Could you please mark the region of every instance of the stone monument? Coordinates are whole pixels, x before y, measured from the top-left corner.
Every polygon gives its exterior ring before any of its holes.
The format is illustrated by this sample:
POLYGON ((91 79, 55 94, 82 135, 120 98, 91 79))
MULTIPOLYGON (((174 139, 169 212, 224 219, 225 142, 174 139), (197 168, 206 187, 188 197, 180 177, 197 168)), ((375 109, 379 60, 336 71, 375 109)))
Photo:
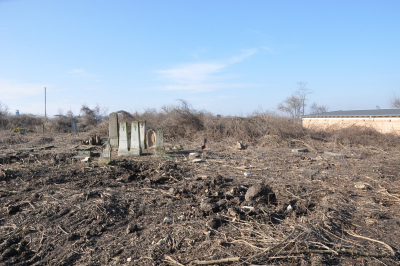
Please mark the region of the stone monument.
POLYGON ((155 133, 156 131, 156 142, 155 151, 155 155, 159 156, 163 156, 165 153, 165 149, 163 139, 163 129, 160 125, 158 128, 157 126, 155 133))
MULTIPOLYGON (((122 122, 118 125, 120 125, 119 130, 119 139, 118 156, 124 156, 129 155, 129 145, 128 138, 129 140, 128 133, 128 123, 126 122, 122 122)), ((110 141, 111 143, 111 139, 110 137, 110 141)))
POLYGON ((109 143, 110 142, 106 142, 106 143, 103 147, 102 151, 100 155, 99 162, 104 163, 109 163, 111 160, 111 147, 109 143))
POLYGON ((71 123, 72 131, 73 134, 76 134, 77 132, 77 123, 75 119, 73 119, 71 123))
POLYGON ((154 148, 156 143, 156 135, 154 130, 151 129, 147 131, 146 138, 147 149, 154 148))
POLYGON ((147 149, 146 140, 146 121, 139 121, 140 135, 140 140, 141 148, 143 149, 147 149))
POLYGON ((119 143, 118 136, 118 117, 117 113, 111 113, 109 116, 109 138, 110 144, 112 148, 118 148, 119 143))
POLYGON ((140 122, 136 121, 133 121, 131 127, 131 137, 130 152, 129 150, 130 155, 140 156, 142 152, 141 147, 141 141, 140 130, 139 126, 140 122))

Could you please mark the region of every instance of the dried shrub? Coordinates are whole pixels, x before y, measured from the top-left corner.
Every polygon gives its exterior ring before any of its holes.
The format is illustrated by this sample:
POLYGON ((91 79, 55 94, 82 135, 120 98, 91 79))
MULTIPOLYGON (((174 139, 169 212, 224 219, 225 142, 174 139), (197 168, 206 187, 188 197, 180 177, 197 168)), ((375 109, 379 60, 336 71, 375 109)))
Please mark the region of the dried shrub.
POLYGON ((400 137, 394 134, 383 134, 378 131, 373 127, 353 125, 345 128, 342 128, 333 126, 325 130, 314 131, 310 131, 309 134, 312 138, 328 142, 334 143, 340 145, 349 147, 364 146, 374 146, 382 148, 386 148, 398 146, 400 145, 400 137))
POLYGON ((12 115, 6 116, 6 118, 4 122, 4 127, 8 130, 12 130, 16 128, 24 128, 34 130, 36 130, 39 125, 43 125, 44 121, 44 117, 34 115, 30 114, 24 114, 20 115, 12 115))

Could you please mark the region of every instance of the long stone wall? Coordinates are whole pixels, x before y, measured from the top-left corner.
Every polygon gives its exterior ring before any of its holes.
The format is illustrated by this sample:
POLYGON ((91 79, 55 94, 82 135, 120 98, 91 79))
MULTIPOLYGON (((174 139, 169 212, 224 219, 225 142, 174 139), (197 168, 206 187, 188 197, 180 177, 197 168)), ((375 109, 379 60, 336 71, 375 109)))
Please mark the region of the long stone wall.
POLYGON ((394 118, 302 118, 302 124, 304 128, 318 130, 333 130, 352 126, 371 127, 382 133, 389 133, 400 134, 400 118, 394 118))

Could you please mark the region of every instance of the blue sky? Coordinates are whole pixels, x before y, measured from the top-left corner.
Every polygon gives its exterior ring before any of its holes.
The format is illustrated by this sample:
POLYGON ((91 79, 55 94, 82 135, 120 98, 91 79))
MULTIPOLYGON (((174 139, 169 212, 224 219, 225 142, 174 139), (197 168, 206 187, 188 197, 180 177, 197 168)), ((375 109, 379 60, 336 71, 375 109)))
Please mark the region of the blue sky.
POLYGON ((12 112, 44 114, 44 87, 47 87, 47 111, 51 115, 72 110, 77 114, 82 104, 106 106, 112 111, 124 110, 141 112, 147 108, 154 108, 177 103, 176 99, 186 99, 196 108, 224 115, 246 115, 255 110, 275 111, 278 104, 297 89, 297 82, 307 82, 311 93, 308 103, 316 102, 321 105, 328 105, 331 111, 353 109, 389 108, 388 101, 395 92, 400 96, 400 1, 233 1, 187 1, 162 1, 44 0, 0 0, 0 101, 8 106, 12 112))

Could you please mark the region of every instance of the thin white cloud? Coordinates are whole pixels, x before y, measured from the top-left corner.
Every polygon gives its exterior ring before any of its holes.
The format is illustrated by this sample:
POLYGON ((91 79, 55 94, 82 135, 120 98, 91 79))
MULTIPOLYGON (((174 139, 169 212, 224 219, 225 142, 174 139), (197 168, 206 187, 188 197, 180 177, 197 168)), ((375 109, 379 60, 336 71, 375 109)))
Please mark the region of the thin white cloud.
POLYGON ((236 63, 240 62, 257 53, 257 49, 249 49, 247 50, 242 50, 242 54, 237 56, 232 57, 230 61, 230 63, 236 63))
POLYGON ((43 94, 44 92, 44 87, 47 86, 42 84, 24 83, 20 83, 8 80, 0 79, 0 90, 1 100, 9 100, 24 97, 34 96, 36 95, 43 94))
POLYGON ((90 73, 84 69, 74 69, 70 71, 67 73, 72 74, 77 76, 86 77, 94 77, 96 76, 90 73))
POLYGON ((191 64, 187 64, 180 67, 171 69, 158 71, 164 77, 175 82, 188 84, 199 83, 206 81, 210 76, 219 72, 223 70, 226 66, 222 64, 216 63, 195 63, 191 64))
POLYGON ((211 83, 207 84, 194 84, 174 85, 167 85, 161 88, 165 90, 176 91, 180 91, 199 92, 208 92, 213 91, 218 89, 235 88, 249 86, 249 84, 242 84, 236 83, 238 84, 226 83, 211 83))
POLYGON ((262 49, 268 52, 272 53, 274 50, 270 47, 262 47, 262 49))
POLYGON ((161 88, 164 90, 186 91, 193 92, 207 92, 219 89, 242 87, 244 84, 232 84, 224 82, 229 77, 226 75, 224 76, 220 73, 224 71, 231 65, 242 61, 257 53, 257 49, 250 49, 246 50, 243 50, 241 54, 233 57, 224 62, 194 63, 185 64, 179 67, 157 71, 162 77, 172 83, 161 88))

